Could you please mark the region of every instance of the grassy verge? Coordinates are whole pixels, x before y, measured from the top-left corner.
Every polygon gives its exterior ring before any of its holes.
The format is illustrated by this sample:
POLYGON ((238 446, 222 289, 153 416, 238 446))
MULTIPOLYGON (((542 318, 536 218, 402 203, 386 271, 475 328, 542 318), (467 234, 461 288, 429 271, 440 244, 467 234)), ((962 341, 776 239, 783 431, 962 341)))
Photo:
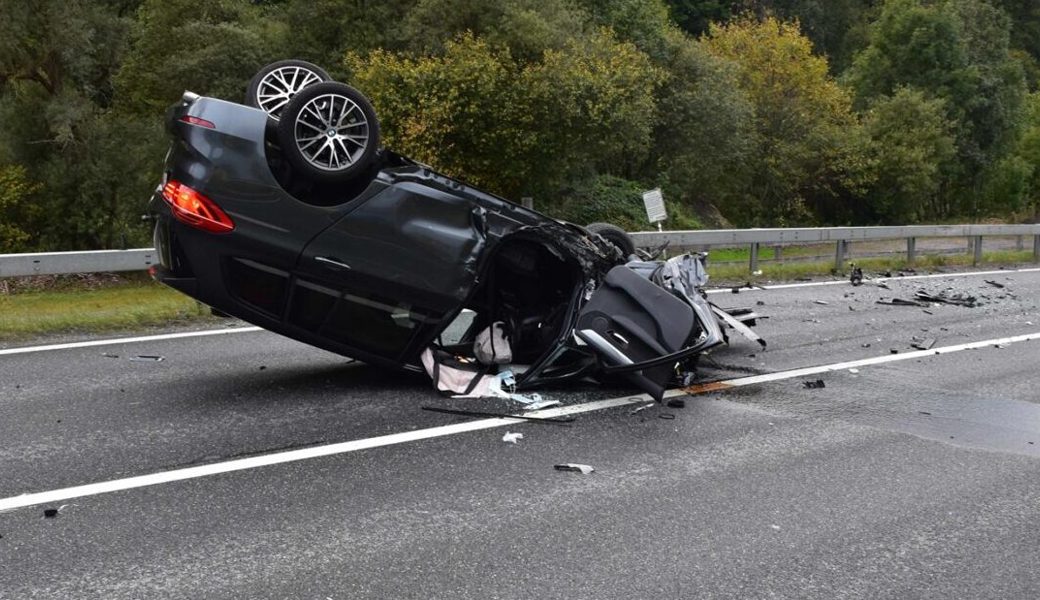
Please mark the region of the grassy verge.
POLYGON ((0 342, 21 340, 47 334, 80 333, 120 330, 206 319, 210 319, 209 310, 183 294, 149 280, 130 278, 98 283, 94 281, 87 285, 66 279, 56 284, 29 286, 23 289, 0 294, 0 342))
MULTIPOLYGON (((855 258, 850 260, 868 272, 876 273, 904 269, 912 266, 914 269, 923 270, 947 267, 968 267, 972 265, 972 256, 966 255, 931 255, 919 256, 914 265, 910 265, 905 258, 855 258)), ((759 262, 761 273, 754 279, 789 280, 835 273, 833 260, 815 262, 759 262)), ((713 252, 709 260, 708 272, 715 282, 747 281, 750 277, 747 264, 711 264, 715 256, 713 252)), ((996 251, 984 252, 982 264, 991 266, 1029 263, 1032 259, 1032 251, 996 251)))

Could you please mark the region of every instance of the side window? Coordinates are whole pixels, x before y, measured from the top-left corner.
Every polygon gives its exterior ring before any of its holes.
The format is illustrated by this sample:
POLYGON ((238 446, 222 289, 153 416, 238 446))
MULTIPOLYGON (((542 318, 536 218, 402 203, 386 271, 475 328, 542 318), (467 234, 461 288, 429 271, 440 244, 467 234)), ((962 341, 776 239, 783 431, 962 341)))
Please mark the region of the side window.
POLYGON ((333 340, 383 356, 396 357, 406 349, 415 334, 425 325, 431 325, 437 322, 436 317, 421 312, 405 302, 369 296, 365 297, 353 294, 344 294, 338 301, 322 330, 323 334, 333 340))

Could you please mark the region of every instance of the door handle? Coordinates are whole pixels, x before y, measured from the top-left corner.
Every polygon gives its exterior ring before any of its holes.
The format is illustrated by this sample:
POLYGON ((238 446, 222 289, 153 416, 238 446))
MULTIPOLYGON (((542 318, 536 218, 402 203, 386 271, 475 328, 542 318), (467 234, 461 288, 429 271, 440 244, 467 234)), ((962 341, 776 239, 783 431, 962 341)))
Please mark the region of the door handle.
POLYGON ((318 261, 336 268, 350 270, 351 266, 338 260, 333 257, 329 257, 317 256, 314 260, 318 261))

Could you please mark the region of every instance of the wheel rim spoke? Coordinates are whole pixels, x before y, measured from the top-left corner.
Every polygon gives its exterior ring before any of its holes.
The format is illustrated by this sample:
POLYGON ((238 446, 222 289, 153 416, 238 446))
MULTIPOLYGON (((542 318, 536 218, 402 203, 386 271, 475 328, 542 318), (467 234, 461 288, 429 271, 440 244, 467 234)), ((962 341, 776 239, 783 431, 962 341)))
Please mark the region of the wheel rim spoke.
POLYGON ((296 141, 297 147, 304 159, 316 168, 326 171, 340 171, 350 167, 364 154, 369 142, 367 134, 369 123, 364 113, 356 102, 348 97, 333 92, 309 99, 296 116, 296 141), (352 122, 344 123, 348 118, 352 122))
POLYGON ((258 106, 276 120, 280 118, 282 111, 293 95, 308 86, 322 81, 321 77, 316 73, 304 67, 296 66, 287 66, 272 70, 261 79, 257 89, 256 99, 258 106))

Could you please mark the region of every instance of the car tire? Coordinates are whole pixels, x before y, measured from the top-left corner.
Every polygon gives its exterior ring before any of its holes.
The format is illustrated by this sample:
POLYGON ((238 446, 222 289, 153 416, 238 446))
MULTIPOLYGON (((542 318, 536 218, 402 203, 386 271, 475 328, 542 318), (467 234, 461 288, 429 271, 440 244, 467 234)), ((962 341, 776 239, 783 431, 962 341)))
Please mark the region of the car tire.
POLYGON ((309 86, 299 92, 284 108, 278 126, 278 139, 283 155, 295 172, 318 183, 343 183, 366 171, 378 155, 379 139, 379 124, 372 106, 368 99, 356 89, 340 82, 325 82, 309 86))
POLYGON ((590 233, 598 235, 611 243, 621 251, 624 257, 628 257, 635 254, 635 245, 631 237, 621 228, 615 225, 607 223, 593 223, 586 226, 586 230, 590 233))
POLYGON ((282 60, 267 65, 257 72, 248 84, 245 100, 245 104, 265 111, 273 121, 278 121, 283 110, 296 94, 305 87, 332 80, 327 72, 316 65, 302 60, 282 60))

